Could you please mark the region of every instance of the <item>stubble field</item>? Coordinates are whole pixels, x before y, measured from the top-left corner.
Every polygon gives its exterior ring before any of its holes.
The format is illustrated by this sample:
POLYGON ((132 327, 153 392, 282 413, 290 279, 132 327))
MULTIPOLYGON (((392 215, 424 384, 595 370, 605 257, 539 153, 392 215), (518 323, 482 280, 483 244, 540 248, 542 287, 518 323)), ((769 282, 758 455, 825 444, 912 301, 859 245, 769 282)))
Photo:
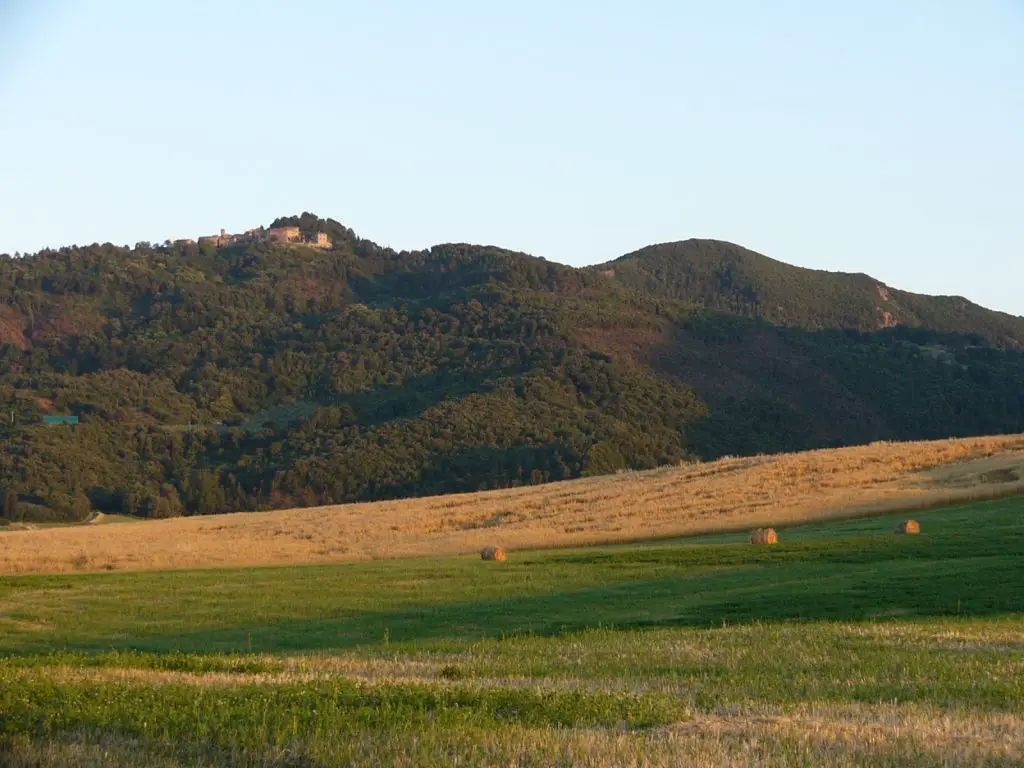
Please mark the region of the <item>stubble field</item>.
POLYGON ((886 443, 785 455, 737 458, 506 490, 419 499, 153 521, 132 525, 104 525, 0 531, 0 573, 23 573, 193 568, 326 563, 467 553, 489 545, 529 549, 629 542, 857 517, 1009 495, 1024 491, 1024 436, 1017 435, 908 443, 886 443))

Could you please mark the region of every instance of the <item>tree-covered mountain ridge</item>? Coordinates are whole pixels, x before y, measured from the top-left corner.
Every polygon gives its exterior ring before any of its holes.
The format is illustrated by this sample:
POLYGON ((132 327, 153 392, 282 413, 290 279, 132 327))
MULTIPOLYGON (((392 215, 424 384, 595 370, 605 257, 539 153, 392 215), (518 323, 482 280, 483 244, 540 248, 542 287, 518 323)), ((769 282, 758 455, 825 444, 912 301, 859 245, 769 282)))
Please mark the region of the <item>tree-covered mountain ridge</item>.
POLYGON ((839 276, 788 267, 725 243, 694 241, 653 247, 603 266, 578 269, 491 246, 447 244, 417 251, 395 251, 362 238, 336 221, 305 214, 272 222, 301 228, 302 243, 274 243, 262 239, 68 247, 0 261, 0 511, 3 519, 82 519, 92 508, 153 517, 332 503, 512 486, 719 456, 903 439, 1024 431, 1024 358, 1020 320, 953 300, 900 293, 863 276, 839 276), (78 425, 44 423, 56 413, 75 416, 78 425), (309 247, 317 231, 329 235, 330 248, 309 247), (877 307, 892 313, 893 321, 878 322, 877 307))
POLYGON ((790 325, 812 330, 839 328, 870 331, 899 326, 919 327, 939 331, 982 335, 992 344, 1019 348, 1024 346, 1024 318, 988 309, 959 296, 932 296, 896 289, 866 274, 824 271, 793 266, 732 243, 707 239, 693 239, 652 245, 593 268, 622 285, 654 295, 697 303, 710 309, 743 316, 762 318, 776 325, 790 325))

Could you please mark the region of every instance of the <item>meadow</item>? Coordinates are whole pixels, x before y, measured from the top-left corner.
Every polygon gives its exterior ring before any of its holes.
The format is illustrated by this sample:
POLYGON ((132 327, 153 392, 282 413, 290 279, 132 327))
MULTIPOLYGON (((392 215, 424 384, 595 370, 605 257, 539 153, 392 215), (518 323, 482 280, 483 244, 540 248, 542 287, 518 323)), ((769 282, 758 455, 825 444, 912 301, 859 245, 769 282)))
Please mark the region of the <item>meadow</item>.
POLYGON ((838 519, 862 517, 1015 494, 1024 491, 1024 435, 1012 435, 919 442, 885 442, 847 448, 719 460, 496 491, 254 513, 214 515, 150 521, 134 525, 61 526, 35 530, 0 530, 0 573, 151 570, 322 563, 461 554, 494 545, 520 550, 633 542, 838 519))
POLYGON ((1024 498, 1011 497, 916 513, 924 531, 918 537, 893 534, 900 516, 884 515, 783 527, 776 547, 752 547, 741 533, 582 548, 513 551, 507 563, 486 563, 471 555, 298 566, 0 576, 0 763, 13 766, 202 765, 264 766, 401 765, 1019 765, 1024 758, 1024 498))

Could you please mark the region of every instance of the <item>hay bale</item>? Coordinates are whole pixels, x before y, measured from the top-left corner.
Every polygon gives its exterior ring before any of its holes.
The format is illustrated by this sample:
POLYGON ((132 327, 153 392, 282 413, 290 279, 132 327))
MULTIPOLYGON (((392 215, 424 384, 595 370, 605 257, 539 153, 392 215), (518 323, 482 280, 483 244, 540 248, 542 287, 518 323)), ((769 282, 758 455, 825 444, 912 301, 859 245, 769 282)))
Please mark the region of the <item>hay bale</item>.
POLYGON ((104 513, 97 511, 91 511, 83 523, 88 524, 97 524, 102 522, 105 516, 104 513))
POLYGON ((752 532, 750 536, 750 543, 768 545, 776 544, 779 540, 778 533, 772 528, 759 528, 752 532))
POLYGON ((481 552, 481 559, 487 561, 503 561, 507 560, 507 551, 500 547, 486 547, 481 552))
POLYGON ((906 534, 915 535, 920 533, 920 525, 917 520, 909 519, 901 522, 895 529, 895 533, 900 534, 906 534))

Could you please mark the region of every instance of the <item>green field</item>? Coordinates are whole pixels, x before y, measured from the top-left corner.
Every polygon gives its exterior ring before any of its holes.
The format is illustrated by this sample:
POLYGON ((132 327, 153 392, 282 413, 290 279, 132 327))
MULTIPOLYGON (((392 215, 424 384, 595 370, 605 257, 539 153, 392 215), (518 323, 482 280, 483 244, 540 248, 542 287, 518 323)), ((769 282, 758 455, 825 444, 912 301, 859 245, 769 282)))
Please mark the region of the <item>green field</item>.
POLYGON ((1024 499, 1010 499, 918 514, 925 532, 917 538, 893 535, 894 517, 788 529, 776 548, 751 547, 742 537, 726 536, 635 546, 514 553, 508 563, 485 563, 470 557, 301 567, 0 578, 0 765, 410 765, 831 764, 1016 765, 1024 762, 1024 499))

